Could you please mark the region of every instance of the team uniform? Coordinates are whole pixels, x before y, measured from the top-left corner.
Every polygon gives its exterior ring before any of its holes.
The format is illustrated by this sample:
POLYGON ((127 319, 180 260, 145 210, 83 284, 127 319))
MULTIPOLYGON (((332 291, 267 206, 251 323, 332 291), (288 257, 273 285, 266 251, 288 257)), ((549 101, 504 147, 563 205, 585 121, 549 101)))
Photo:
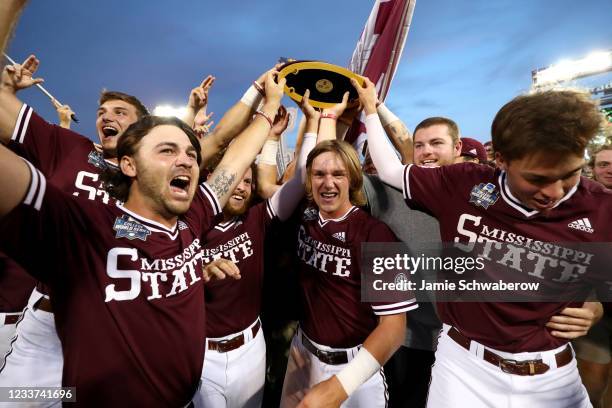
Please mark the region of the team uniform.
MULTIPOLYGON (((505 172, 473 164, 460 164, 431 169, 412 165, 404 167, 404 195, 409 206, 427 210, 438 219, 443 242, 455 243, 469 252, 477 244, 471 255, 484 259, 483 275, 511 279, 523 273, 548 284, 572 284, 574 298, 579 299, 590 291, 591 283, 577 278, 576 271, 590 266, 588 259, 570 259, 562 243, 581 242, 610 242, 612 238, 610 207, 612 194, 589 180, 583 179, 545 215, 525 207, 512 195, 507 184, 505 172), (586 220, 592 226, 588 230, 576 228, 576 220, 586 220)), ((438 304, 438 311, 444 326, 441 332, 428 397, 428 407, 455 407, 458 401, 469 407, 586 407, 591 405, 577 372, 573 351, 566 340, 553 337, 544 324, 567 306, 578 307, 582 302, 560 301, 556 303, 515 303, 451 302, 438 304)))
POLYGON ((225 222, 220 222, 206 234, 202 257, 204 264, 223 257, 234 262, 241 272, 241 280, 218 280, 207 283, 205 287, 206 313, 206 352, 204 359, 202 378, 202 386, 194 403, 196 407, 261 407, 265 379, 266 359, 266 346, 259 316, 261 309, 263 285, 263 247, 266 230, 276 216, 269 200, 248 208, 246 213, 225 222))
POLYGON ((180 407, 188 404, 196 392, 200 379, 204 349, 202 339, 205 334, 204 289, 201 273, 202 255, 201 237, 213 225, 220 206, 213 192, 204 183, 199 187, 190 209, 171 229, 142 217, 120 206, 110 206, 86 200, 74 199, 48 183, 42 174, 31 166, 32 181, 22 204, 6 217, 3 225, 2 246, 5 251, 50 288, 50 294, 64 357, 62 385, 76 387, 77 406, 119 406, 180 407), (16 236, 6 237, 6 231, 20 231, 16 236))
MULTIPOLYGON (((310 387, 340 372, 357 353, 362 344, 378 324, 378 316, 403 313, 418 307, 414 299, 393 303, 378 303, 374 304, 361 302, 361 272, 359 264, 361 257, 361 243, 366 242, 397 242, 396 238, 387 226, 357 207, 353 207, 343 216, 337 219, 324 220, 315 208, 308 207, 304 212, 298 233, 297 254, 299 265, 299 279, 302 290, 300 326, 292 342, 281 402, 281 407, 291 407, 298 404, 310 387)), ((387 395, 383 369, 360 386, 344 403, 342 407, 386 407, 387 395)))
POLYGON ((23 310, 26 305, 31 292, 35 285, 36 281, 29 275, 25 272, 21 266, 0 251, 0 371, 4 361, 4 356, 10 349, 12 340, 14 337, 16 329, 16 324, 20 318, 23 310))
MULTIPOLYGON (((105 160, 90 140, 72 131, 49 123, 35 113, 28 105, 24 104, 21 109, 8 147, 34 164, 45 176, 47 181, 62 191, 76 197, 113 205, 114 201, 102 187, 98 175, 105 167, 114 165, 105 160)), ((21 319, 16 328, 16 335, 5 361, 0 370, 0 386, 59 387, 61 383, 63 360, 61 345, 56 330, 53 314, 48 306, 50 302, 47 288, 40 283, 32 292, 32 285, 20 287, 31 292, 21 319)), ((40 402, 32 405, 44 407, 48 402, 40 402)))
MULTIPOLYGON (((385 364, 384 368, 389 390, 389 407, 421 407, 425 405, 438 334, 442 325, 437 316, 434 306, 434 300, 427 297, 419 297, 420 291, 416 295, 419 304, 418 308, 407 313, 407 329, 404 343, 385 364)), ((412 254, 420 254, 423 247, 434 247, 440 244, 439 224, 435 218, 421 211, 414 210, 405 205, 402 191, 384 183, 376 176, 364 175, 364 189, 370 214, 387 225, 412 254)), ((419 270, 414 277, 419 278, 419 270)))

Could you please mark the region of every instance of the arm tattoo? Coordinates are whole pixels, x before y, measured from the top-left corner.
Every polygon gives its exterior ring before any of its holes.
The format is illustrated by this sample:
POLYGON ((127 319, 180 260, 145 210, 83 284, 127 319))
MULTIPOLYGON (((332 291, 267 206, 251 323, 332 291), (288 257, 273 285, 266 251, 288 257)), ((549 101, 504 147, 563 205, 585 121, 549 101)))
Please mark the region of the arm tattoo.
POLYGON ((210 187, 216 195, 219 200, 222 200, 224 196, 230 191, 230 188, 236 178, 236 174, 231 174, 227 173, 225 169, 220 169, 219 174, 215 176, 209 184, 210 187))

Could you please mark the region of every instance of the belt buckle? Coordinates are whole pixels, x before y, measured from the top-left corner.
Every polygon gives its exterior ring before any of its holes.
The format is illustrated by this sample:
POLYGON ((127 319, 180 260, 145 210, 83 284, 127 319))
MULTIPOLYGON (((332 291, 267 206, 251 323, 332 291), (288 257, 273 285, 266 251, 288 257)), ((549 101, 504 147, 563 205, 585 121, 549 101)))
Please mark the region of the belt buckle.
POLYGON ((217 344, 217 350, 223 353, 228 351, 227 350, 226 347, 229 347, 230 343, 236 339, 237 337, 238 336, 228 339, 224 339, 216 342, 217 344))
POLYGON ((508 359, 501 359, 499 362, 499 366, 502 371, 506 373, 513 374, 515 372, 511 371, 510 367, 515 367, 520 363, 516 360, 508 359))
POLYGON ((520 372, 520 367, 527 365, 529 368, 528 375, 536 375, 536 363, 540 363, 540 360, 528 360, 520 361, 509 359, 502 359, 499 363, 499 367, 503 372, 511 374, 517 374, 517 372, 520 372), (513 367, 518 369, 513 372, 509 367, 513 367))

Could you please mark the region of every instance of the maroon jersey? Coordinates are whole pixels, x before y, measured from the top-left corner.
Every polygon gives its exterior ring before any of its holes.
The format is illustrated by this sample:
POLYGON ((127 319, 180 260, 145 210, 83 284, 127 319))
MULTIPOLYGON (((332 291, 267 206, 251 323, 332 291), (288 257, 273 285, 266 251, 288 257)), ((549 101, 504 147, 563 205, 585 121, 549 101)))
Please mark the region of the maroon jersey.
POLYGON ((70 130, 48 123, 34 112, 30 106, 23 104, 9 146, 12 150, 32 163, 35 167, 41 171, 49 182, 61 190, 74 196, 102 202, 106 204, 114 201, 102 187, 99 178, 99 174, 110 162, 105 161, 91 140, 70 130))
POLYGON ((5 255, 4 253, 0 252, 0 313, 12 313, 21 311, 27 303, 33 288, 36 282, 24 269, 13 260, 5 255))
POLYGON ((302 314, 300 324, 307 336, 320 344, 337 348, 350 348, 361 344, 376 327, 378 323, 377 315, 384 315, 402 313, 416 308, 417 304, 414 298, 398 303, 378 303, 374 304, 361 302, 361 243, 366 242, 397 242, 396 238, 388 226, 357 207, 352 207, 344 216, 337 219, 324 220, 315 208, 308 207, 304 212, 298 232, 297 252, 299 265, 299 279, 302 291, 301 306, 302 314))
POLYGON ((243 330, 256 320, 261 311, 261 302, 263 278, 263 247, 266 230, 275 216, 268 200, 248 209, 246 213, 229 221, 219 223, 207 233, 204 239, 203 260, 204 264, 220 258, 228 259, 235 263, 240 270, 241 274, 241 280, 226 279, 213 281, 205 285, 207 337, 223 337, 243 330))
MULTIPOLYGON (((404 195, 408 204, 431 212, 439 221, 442 240, 447 243, 456 243, 466 251, 478 244, 471 255, 484 261, 483 277, 501 273, 510 279, 517 274, 525 274, 531 278, 545 282, 571 283, 576 295, 583 295, 590 290, 590 282, 577 280, 578 269, 588 266, 588 259, 576 259, 564 251, 563 243, 580 242, 610 242, 612 238, 612 210, 612 193, 584 178, 551 210, 545 214, 526 208, 513 196, 508 187, 505 172, 484 166, 468 163, 436 168, 425 168, 413 165, 406 166, 404 172, 404 195), (580 220, 591 225, 588 229, 575 227, 580 220), (483 246, 495 249, 487 253, 479 251, 483 246)), ((539 351, 557 348, 568 341, 553 337, 544 324, 566 306, 580 306, 577 302, 561 301, 557 303, 487 303, 451 302, 438 304, 438 311, 443 322, 455 326, 466 336, 492 348, 510 352, 539 351)))
MULTIPOLYGON (((100 201, 106 204, 113 201, 102 187, 99 178, 99 174, 106 165, 114 165, 104 160, 92 141, 85 137, 72 131, 47 122, 33 111, 30 106, 23 104, 18 116, 17 122, 9 144, 11 149, 35 165, 45 176, 47 180, 61 190, 74 196, 100 201)), ((34 280, 14 280, 10 287, 10 292, 21 293, 30 293, 34 287, 34 280)), ((4 292, 9 291, 9 286, 1 285, 0 290, 0 297, 15 296, 4 292)), ((43 294, 48 291, 42 284, 37 287, 43 294)), ((15 311, 23 309, 29 297, 25 297, 25 302, 15 311)), ((13 263, 12 268, 20 267, 13 263)))
POLYGON ((77 386, 77 403, 83 406, 126 406, 179 407, 187 404, 196 391, 201 373, 204 350, 204 292, 201 274, 201 237, 212 225, 220 207, 213 193, 204 184, 199 188, 189 211, 171 228, 143 218, 120 206, 109 206, 89 200, 76 200, 48 183, 39 171, 31 166, 32 182, 22 205, 6 217, 0 236, 3 249, 34 275, 50 287, 58 334, 61 340, 64 358, 63 386, 77 386), (16 237, 8 237, 6 232, 18 228, 21 233, 16 237))

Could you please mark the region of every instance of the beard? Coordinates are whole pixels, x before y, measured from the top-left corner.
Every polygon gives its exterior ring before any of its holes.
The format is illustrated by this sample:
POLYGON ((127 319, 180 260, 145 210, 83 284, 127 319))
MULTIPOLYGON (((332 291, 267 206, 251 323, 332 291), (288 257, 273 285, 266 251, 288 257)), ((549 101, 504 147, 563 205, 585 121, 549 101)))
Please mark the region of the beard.
POLYGON ((136 165, 138 173, 138 183, 140 191, 160 214, 166 217, 170 217, 179 216, 187 212, 190 206, 192 200, 190 198, 189 202, 176 202, 169 200, 165 200, 163 196, 165 189, 161 180, 165 180, 165 178, 160 175, 148 170, 148 169, 137 161, 136 165))
POLYGON ((236 207, 229 204, 229 200, 228 202, 223 209, 224 216, 225 215, 229 217, 233 217, 242 215, 246 212, 249 207, 251 200, 251 196, 245 198, 240 207, 236 207))

